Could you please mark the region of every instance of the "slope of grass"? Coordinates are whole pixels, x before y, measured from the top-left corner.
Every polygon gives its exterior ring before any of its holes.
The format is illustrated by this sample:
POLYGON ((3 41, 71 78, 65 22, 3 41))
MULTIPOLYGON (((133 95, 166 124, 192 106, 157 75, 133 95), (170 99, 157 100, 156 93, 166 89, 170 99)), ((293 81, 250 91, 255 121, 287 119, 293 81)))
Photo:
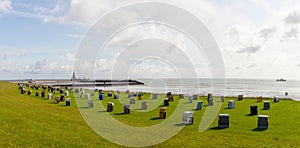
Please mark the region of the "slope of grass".
POLYGON ((238 101, 234 98, 227 98, 224 103, 219 113, 225 113, 230 115, 230 128, 224 129, 220 129, 216 128, 218 119, 215 120, 210 129, 202 133, 197 132, 198 124, 199 126, 200 116, 195 115, 195 124, 192 126, 188 126, 178 134, 174 137, 161 145, 165 146, 169 146, 182 144, 186 147, 193 147, 196 145, 207 147, 300 147, 300 129, 297 127, 300 123, 300 102, 296 102, 291 100, 280 100, 280 103, 271 103, 271 110, 262 110, 263 106, 263 103, 256 103, 256 100, 252 99, 245 99, 242 101, 238 101), (257 116, 249 116, 250 110, 250 105, 254 105, 258 105, 259 114, 269 115, 269 130, 257 130, 257 116), (235 109, 227 109, 227 100, 231 99, 235 100, 235 109))
POLYGON ((13 147, 17 146, 22 147, 74 147, 87 147, 94 146, 96 147, 100 145, 104 147, 114 146, 115 144, 109 142, 94 133, 92 129, 89 128, 79 113, 73 98, 72 101, 71 107, 64 106, 64 102, 57 104, 53 104, 48 100, 40 97, 30 96, 26 94, 21 94, 17 87, 17 84, 8 83, 4 82, 0 82, 0 143, 0 147, 13 147))
MULTIPOLYGON (((147 103, 150 104, 150 101, 155 101, 159 102, 159 100, 152 100, 151 98, 151 94, 147 93, 143 95, 143 99, 138 101, 136 96, 135 99, 135 103, 131 108, 131 113, 129 114, 122 114, 123 112, 123 104, 119 102, 121 98, 122 99, 124 100, 122 101, 127 103, 125 104, 129 104, 130 100, 125 93, 121 93, 120 98, 120 99, 118 99, 108 98, 100 102, 106 107, 104 108, 108 107, 106 106, 108 102, 113 102, 114 104, 114 111, 109 114, 114 117, 118 120, 128 125, 133 126, 140 127, 144 127, 154 125, 159 123, 163 121, 163 120, 158 119, 160 107, 164 107, 163 103, 165 102, 160 103, 158 107, 152 110, 146 111, 141 110, 141 104, 142 100, 144 100, 149 99, 147 103)), ((179 100, 178 99, 174 99, 174 101, 169 103, 169 105, 167 108, 167 118, 173 113, 177 106, 179 100)), ((159 98, 162 99, 166 96, 164 95, 158 95, 159 98)))
MULTIPOLYGON (((74 99, 72 91, 70 94, 71 99, 71 107, 66 107, 63 102, 56 104, 52 104, 52 101, 31 95, 24 94, 20 94, 16 84, 0 82, 0 147, 75 147, 122 147, 122 146, 114 144, 97 135, 85 122, 79 112, 74 99)), ((203 132, 199 132, 198 128, 203 114, 205 113, 206 105, 202 110, 194 112, 194 124, 187 126, 172 138, 153 147, 300 147, 300 130, 297 125, 300 125, 300 102, 289 100, 282 100, 278 103, 274 103, 271 99, 271 110, 262 110, 263 103, 256 103, 256 99, 246 99, 239 101, 235 98, 226 98, 219 113, 226 113, 230 115, 230 128, 220 130, 217 128, 217 118, 207 131, 203 132), (257 130, 257 116, 249 116, 250 109, 249 105, 258 105, 259 114, 269 115, 269 130, 257 130), (227 109, 227 100, 235 100, 235 109, 227 109)), ((133 109, 131 114, 127 115, 119 115, 123 110, 122 103, 115 99, 111 98, 106 98, 101 102, 105 107, 108 101, 115 103, 114 111, 109 114, 118 120, 129 125, 142 127, 156 124, 164 120, 152 120, 150 119, 158 116, 158 107, 148 112, 141 112, 137 109, 133 109)), ((174 100, 167 109, 168 116, 176 109, 178 102, 177 95, 174 100)), ((123 92, 120 99, 125 99, 130 103, 123 92)), ((207 104, 205 97, 200 97, 204 104, 207 104)), ((150 94, 145 94, 144 99, 150 98, 150 94)), ((97 100, 97 95, 91 98, 97 100)), ((165 97, 161 95, 158 97, 165 97)))

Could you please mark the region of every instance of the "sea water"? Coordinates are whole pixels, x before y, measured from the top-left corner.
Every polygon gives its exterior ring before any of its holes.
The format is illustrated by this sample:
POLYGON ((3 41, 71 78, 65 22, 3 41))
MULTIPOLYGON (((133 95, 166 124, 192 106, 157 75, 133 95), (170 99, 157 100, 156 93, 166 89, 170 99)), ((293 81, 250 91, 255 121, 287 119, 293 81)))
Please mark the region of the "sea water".
POLYGON ((257 97, 255 96, 271 97, 278 96, 282 98, 286 98, 285 93, 288 92, 288 97, 295 99, 300 99, 300 81, 294 80, 290 80, 283 82, 274 80, 254 79, 173 79, 167 78, 169 79, 138 79, 139 81, 144 82, 145 85, 110 86, 108 87, 97 87, 98 89, 111 90, 117 90, 124 91, 129 90, 138 92, 142 92, 161 93, 171 92, 175 94, 180 94, 182 93, 188 95, 197 94, 206 96, 208 93, 212 93, 215 96, 236 96, 242 94, 246 97, 257 97))

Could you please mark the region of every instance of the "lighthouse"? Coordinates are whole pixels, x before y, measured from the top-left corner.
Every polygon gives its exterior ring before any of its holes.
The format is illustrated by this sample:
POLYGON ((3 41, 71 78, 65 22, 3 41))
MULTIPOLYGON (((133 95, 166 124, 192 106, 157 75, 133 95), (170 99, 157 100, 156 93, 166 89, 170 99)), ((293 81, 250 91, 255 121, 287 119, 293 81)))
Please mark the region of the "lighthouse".
POLYGON ((75 75, 75 72, 73 72, 73 74, 71 78, 72 81, 77 79, 75 75))

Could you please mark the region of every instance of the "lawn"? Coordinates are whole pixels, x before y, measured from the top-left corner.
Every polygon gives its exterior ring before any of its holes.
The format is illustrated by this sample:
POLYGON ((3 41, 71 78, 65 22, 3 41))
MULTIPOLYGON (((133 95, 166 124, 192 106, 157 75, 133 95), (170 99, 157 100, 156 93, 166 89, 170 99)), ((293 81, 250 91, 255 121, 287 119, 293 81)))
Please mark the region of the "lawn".
MULTIPOLYGON (((17 84, 4 82, 0 82, 0 127, 0 147, 125 147, 109 142, 100 136, 90 128, 80 113, 91 112, 96 115, 105 113, 107 102, 115 102, 114 110, 108 114, 117 120, 130 126, 143 127, 147 127, 155 125, 168 120, 178 106, 180 101, 175 94, 174 100, 167 109, 167 119, 157 119, 159 107, 163 104, 162 99, 165 95, 159 95, 159 100, 152 100, 150 94, 144 93, 143 100, 148 99, 148 111, 141 110, 141 101, 136 100, 135 104, 131 106, 131 114, 122 114, 123 110, 123 103, 129 103, 129 100, 124 92, 122 92, 119 100, 107 97, 102 101, 98 101, 98 93, 91 97, 94 101, 95 106, 91 109, 86 108, 87 104, 87 100, 83 95, 81 99, 70 91, 71 107, 65 106, 65 102, 61 102, 56 104, 46 98, 36 97, 34 95, 20 94, 17 84), (104 108, 100 110, 100 102, 104 108)), ((203 110, 195 111, 194 116, 194 124, 186 126, 177 134, 169 140, 151 147, 300 147, 300 129, 296 126, 300 125, 300 103, 292 100, 285 100, 281 99, 279 103, 274 103, 270 98, 271 106, 271 110, 262 110, 264 103, 256 103, 256 99, 252 98, 246 98, 241 101, 237 101, 237 98, 226 98, 219 113, 225 113, 230 115, 230 127, 226 129, 221 129, 216 128, 218 124, 217 117, 209 128, 204 132, 199 132, 199 125, 202 117, 207 107, 206 97, 200 97, 204 104, 203 110), (249 105, 258 105, 259 114, 269 115, 269 130, 257 130, 257 116, 249 116, 249 105), (227 109, 227 100, 235 100, 235 109, 227 109)), ((193 110, 196 106, 196 101, 192 104, 182 104, 190 110, 193 110)), ((183 101, 188 102, 187 96, 183 101)), ((216 96, 214 100, 219 100, 216 96)))

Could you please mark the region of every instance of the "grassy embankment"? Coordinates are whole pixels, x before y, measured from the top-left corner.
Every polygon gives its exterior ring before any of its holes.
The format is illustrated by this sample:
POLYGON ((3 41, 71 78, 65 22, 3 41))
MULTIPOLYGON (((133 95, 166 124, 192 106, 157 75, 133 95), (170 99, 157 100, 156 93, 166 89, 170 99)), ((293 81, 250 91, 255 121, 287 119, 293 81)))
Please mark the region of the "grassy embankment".
MULTIPOLYGON (((26 94, 21 95, 16 84, 4 82, 0 82, 0 147, 13 147, 17 146, 26 147, 86 147, 122 147, 112 143, 97 135, 86 123, 80 114, 76 105, 74 96, 72 92, 70 93, 71 99, 71 107, 66 107, 64 101, 58 104, 54 104, 46 98, 35 97, 34 92, 30 97, 26 94)), ((300 128, 297 127, 300 125, 300 102, 296 102, 291 100, 282 100, 278 103, 274 103, 271 99, 271 110, 262 110, 263 103, 256 103, 256 99, 247 98, 242 101, 236 101, 236 98, 226 98, 219 113, 226 113, 230 114, 230 128, 220 130, 216 128, 217 124, 217 118, 209 129, 204 132, 199 132, 198 130, 201 119, 206 107, 199 111, 195 111, 194 118, 194 124, 186 127, 175 136, 163 143, 154 146, 156 147, 252 147, 300 147, 300 128), (269 129, 264 131, 256 130, 257 122, 257 116, 249 116, 249 105, 258 105, 259 113, 269 115, 269 129), (235 109, 227 109, 227 100, 235 100, 235 109)), ((148 112, 133 111, 128 115, 119 115, 123 110, 123 105, 114 99, 106 97, 102 102, 105 107, 108 100, 115 103, 114 111, 109 114, 123 123, 134 126, 148 126, 156 124, 164 120, 150 120, 158 116, 158 108, 148 112)), ((174 96, 174 100, 167 109, 168 118, 177 106, 179 96, 174 96)), ((206 101, 205 97, 200 97, 206 106, 206 101)), ((150 94, 145 94, 143 98, 149 98, 150 94)), ((95 103, 100 103, 94 95, 95 103)), ((125 93, 122 93, 121 98, 126 97, 125 93)), ((165 97, 160 94, 160 98, 165 97)))

